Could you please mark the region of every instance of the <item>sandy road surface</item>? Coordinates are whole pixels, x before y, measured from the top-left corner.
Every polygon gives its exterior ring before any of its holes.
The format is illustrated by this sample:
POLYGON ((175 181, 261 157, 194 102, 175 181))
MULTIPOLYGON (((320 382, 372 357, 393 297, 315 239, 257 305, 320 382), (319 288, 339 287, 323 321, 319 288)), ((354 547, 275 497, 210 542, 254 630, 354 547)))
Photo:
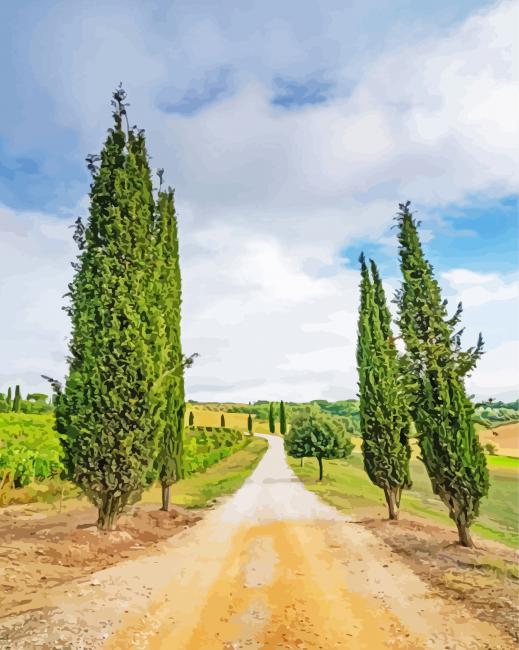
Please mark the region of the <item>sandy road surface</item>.
POLYGON ((365 528, 351 522, 321 502, 296 479, 284 460, 281 438, 268 436, 270 448, 244 487, 193 528, 163 544, 159 553, 115 566, 67 589, 46 594, 39 609, 9 622, 6 638, 14 640, 5 648, 93 648, 118 649, 213 650, 237 648, 323 648, 370 648, 504 649, 515 647, 492 626, 474 619, 460 604, 455 606, 432 594, 423 581, 397 559, 388 547, 365 528), (23 625, 25 632, 17 637, 14 631, 23 625))

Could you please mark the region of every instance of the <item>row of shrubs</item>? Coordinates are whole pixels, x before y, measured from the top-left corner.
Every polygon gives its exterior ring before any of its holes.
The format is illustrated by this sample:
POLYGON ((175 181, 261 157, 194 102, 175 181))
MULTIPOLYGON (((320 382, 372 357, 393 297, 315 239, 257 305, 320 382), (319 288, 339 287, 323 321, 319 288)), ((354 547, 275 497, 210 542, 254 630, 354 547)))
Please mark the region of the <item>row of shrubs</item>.
POLYGON ((230 455, 242 447, 247 444, 247 440, 241 432, 232 428, 198 427, 186 427, 184 431, 184 469, 186 475, 201 471, 230 455))
MULTIPOLYGON (((53 427, 54 421, 53 414, 34 416, 18 413, 0 414, 0 486, 8 480, 10 487, 20 488, 36 482, 59 477, 63 469, 62 460, 62 451, 57 434, 53 427)), ((184 445, 185 451, 184 459, 186 476, 201 471, 233 453, 246 444, 247 440, 240 431, 229 428, 201 427, 186 427, 184 445)))

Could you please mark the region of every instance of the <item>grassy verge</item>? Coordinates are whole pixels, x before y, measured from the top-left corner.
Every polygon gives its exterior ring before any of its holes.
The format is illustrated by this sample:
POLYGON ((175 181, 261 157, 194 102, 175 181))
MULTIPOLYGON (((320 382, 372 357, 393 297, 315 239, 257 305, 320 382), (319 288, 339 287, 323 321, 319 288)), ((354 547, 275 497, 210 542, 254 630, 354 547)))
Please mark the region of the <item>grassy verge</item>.
MULTIPOLYGON (((324 478, 322 484, 317 481, 317 463, 311 459, 306 459, 302 468, 299 460, 289 459, 289 464, 309 489, 315 492, 327 502, 348 514, 356 516, 365 516, 386 517, 386 508, 382 491, 371 483, 363 469, 361 454, 354 453, 347 461, 325 461, 324 478)), ((519 468, 519 461, 502 457, 489 457, 491 485, 488 497, 482 501, 480 516, 472 528, 475 534, 485 538, 498 541, 514 548, 519 547, 519 534, 517 524, 519 520, 519 483, 515 469, 519 468)), ((414 487, 403 494, 401 506, 403 513, 418 515, 438 521, 454 528, 443 504, 432 492, 429 479, 422 463, 413 459, 410 464, 414 487)))
MULTIPOLYGON (((238 489, 252 472, 261 459, 269 444, 264 439, 258 438, 247 439, 248 444, 235 453, 208 468, 205 472, 194 474, 172 486, 172 503, 189 508, 200 508, 205 507, 215 499, 232 493, 238 489)), ((141 502, 148 502, 155 503, 160 502, 160 488, 154 486, 143 495, 141 502)))

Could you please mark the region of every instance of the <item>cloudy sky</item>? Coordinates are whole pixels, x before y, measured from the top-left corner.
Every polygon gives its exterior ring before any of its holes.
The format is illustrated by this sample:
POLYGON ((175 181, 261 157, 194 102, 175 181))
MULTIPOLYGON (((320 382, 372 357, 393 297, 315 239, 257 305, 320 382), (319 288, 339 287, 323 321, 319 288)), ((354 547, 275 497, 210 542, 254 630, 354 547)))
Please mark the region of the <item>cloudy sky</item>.
POLYGON ((25 390, 46 389, 39 375, 65 376, 68 322, 61 308, 75 253, 69 226, 76 215, 88 215, 88 179, 84 157, 99 150, 110 122, 110 93, 123 80, 131 103, 130 121, 146 129, 153 166, 165 168, 166 181, 175 187, 179 215, 184 292, 183 335, 185 352, 202 355, 187 376, 188 397, 199 400, 344 399, 356 395, 355 342, 359 252, 363 250, 378 261, 391 294, 399 284, 393 217, 399 201, 411 199, 421 221, 425 247, 452 307, 462 299, 467 346, 483 331, 487 352, 468 384, 477 397, 519 397, 518 161, 518 49, 519 3, 510 1, 298 0, 95 1, 28 0, 0 3, 0 63, 3 93, 0 109, 0 387, 20 382, 25 390))

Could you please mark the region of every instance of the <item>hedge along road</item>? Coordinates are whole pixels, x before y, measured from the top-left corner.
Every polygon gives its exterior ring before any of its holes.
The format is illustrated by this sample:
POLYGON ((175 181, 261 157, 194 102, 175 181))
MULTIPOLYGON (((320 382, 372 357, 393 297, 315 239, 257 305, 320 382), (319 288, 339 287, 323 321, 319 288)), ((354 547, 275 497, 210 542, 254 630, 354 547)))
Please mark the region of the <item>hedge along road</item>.
MULTIPOLYGON (((281 437, 266 436, 270 447, 250 478, 233 496, 209 513, 199 524, 166 542, 158 553, 117 565, 95 575, 89 584, 80 583, 60 599, 46 603, 52 614, 46 621, 47 633, 70 631, 67 648, 211 650, 238 648, 353 648, 442 649, 453 648, 503 649, 514 647, 491 625, 477 620, 460 604, 454 604, 433 594, 421 579, 395 558, 388 547, 365 528, 350 521, 306 490, 286 464, 281 437)), ((46 631, 39 625, 39 639, 45 638, 46 631)))

